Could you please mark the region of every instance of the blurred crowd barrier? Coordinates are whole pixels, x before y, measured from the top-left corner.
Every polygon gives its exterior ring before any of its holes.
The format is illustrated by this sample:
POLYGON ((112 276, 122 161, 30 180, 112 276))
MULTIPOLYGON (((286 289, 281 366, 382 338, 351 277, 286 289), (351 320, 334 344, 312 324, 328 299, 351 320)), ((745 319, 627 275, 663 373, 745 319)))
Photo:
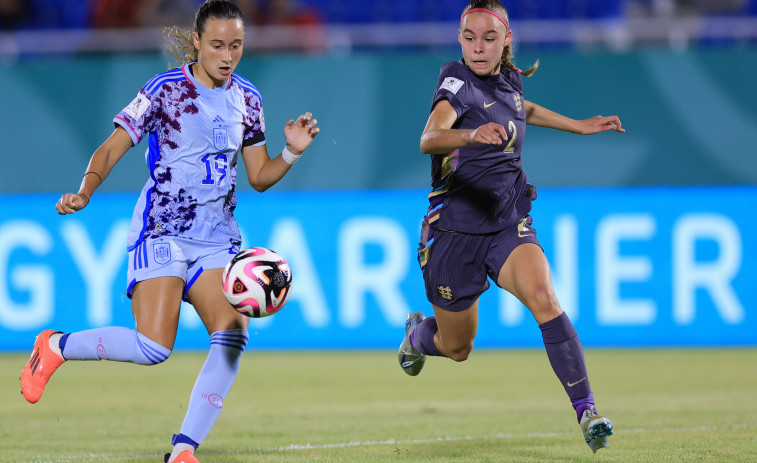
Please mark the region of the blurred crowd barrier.
MULTIPOLYGON (((506 0, 518 46, 541 45, 547 44, 581 48, 598 46, 621 50, 644 44, 668 44, 678 49, 705 43, 753 43, 757 38, 757 0, 506 0)), ((237 0, 249 26, 246 41, 246 48, 258 51, 298 50, 310 52, 342 53, 365 47, 388 47, 449 46, 455 44, 455 25, 466 2, 459 0, 264 0, 237 0)), ((0 0, 0 59, 14 59, 50 53, 106 52, 162 50, 162 28, 174 25, 191 29, 198 0, 0 0)))
MULTIPOLYGON (((0 4, 0 29, 72 29, 151 26, 172 24, 191 25, 194 12, 205 0, 3 0, 0 4)), ((260 24, 371 23, 457 21, 466 2, 462 0, 234 0, 251 23, 260 24)), ((601 19, 628 16, 700 16, 757 14, 757 2, 752 0, 505 0, 511 19, 601 19)))

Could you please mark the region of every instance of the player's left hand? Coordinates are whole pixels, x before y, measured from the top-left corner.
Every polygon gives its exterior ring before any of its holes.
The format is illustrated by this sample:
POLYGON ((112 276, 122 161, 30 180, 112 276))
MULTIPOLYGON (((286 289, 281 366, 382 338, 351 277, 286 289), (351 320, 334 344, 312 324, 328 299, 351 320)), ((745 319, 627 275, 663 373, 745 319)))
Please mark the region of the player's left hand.
POLYGON ((578 121, 579 133, 583 135, 589 135, 607 131, 614 130, 620 133, 625 133, 625 129, 622 128, 621 123, 618 117, 614 115, 612 116, 603 116, 599 115, 591 118, 580 121, 578 121))
POLYGON ((284 130, 286 140, 287 148, 291 153, 297 155, 302 154, 312 142, 316 135, 320 132, 320 128, 316 127, 317 121, 310 112, 299 116, 297 120, 291 120, 287 121, 284 130))

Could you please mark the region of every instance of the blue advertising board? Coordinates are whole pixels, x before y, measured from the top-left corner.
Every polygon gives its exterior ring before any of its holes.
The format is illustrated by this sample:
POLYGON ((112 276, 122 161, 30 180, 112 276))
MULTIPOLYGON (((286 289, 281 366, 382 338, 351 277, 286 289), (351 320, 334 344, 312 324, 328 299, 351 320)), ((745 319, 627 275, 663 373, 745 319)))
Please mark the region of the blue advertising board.
MULTIPOLYGON (((757 345, 757 188, 745 187, 702 188, 542 189, 534 206, 534 225, 551 266, 554 285, 562 306, 574 322, 585 346, 700 346, 757 345)), ((287 306, 273 317, 251 320, 249 349, 397 348, 402 338, 407 311, 430 312, 415 254, 421 220, 426 208, 425 191, 292 192, 241 193, 236 215, 243 233, 243 247, 266 246, 287 258, 294 274, 293 290, 287 306)), ((0 351, 26 351, 39 331, 50 328, 68 332, 111 324, 134 327, 126 286, 126 233, 137 194, 99 194, 83 212, 59 217, 54 210, 57 195, 4 195, 4 213, 0 221, 0 351)), ((477 347, 541 347, 540 329, 527 310, 508 294, 493 285, 481 298, 477 347)), ((176 349, 207 349, 208 336, 191 305, 183 304, 176 349)))

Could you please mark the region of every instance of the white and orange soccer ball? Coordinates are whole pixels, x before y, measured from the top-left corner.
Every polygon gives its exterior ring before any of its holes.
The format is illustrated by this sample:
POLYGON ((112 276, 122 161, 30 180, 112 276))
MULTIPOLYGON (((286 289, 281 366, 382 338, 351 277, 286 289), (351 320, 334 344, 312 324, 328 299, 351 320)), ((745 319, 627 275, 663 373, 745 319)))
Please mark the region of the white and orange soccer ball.
POLYGON ((254 247, 239 252, 227 265, 224 270, 222 282, 225 295, 230 304, 239 312, 250 317, 257 318, 269 316, 279 311, 286 304, 291 290, 292 280, 291 270, 286 260, 281 256, 270 249, 259 247, 254 247))

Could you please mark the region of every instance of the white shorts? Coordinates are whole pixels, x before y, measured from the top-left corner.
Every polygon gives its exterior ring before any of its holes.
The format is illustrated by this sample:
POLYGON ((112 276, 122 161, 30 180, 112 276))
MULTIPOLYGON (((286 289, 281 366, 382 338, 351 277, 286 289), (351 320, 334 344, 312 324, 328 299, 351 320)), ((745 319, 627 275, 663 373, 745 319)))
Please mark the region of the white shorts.
POLYGON ((132 297, 134 287, 137 282, 154 278, 168 276, 174 276, 183 279, 186 284, 183 295, 183 300, 188 301, 187 294, 192 285, 203 271, 207 269, 224 268, 229 261, 239 252, 238 246, 222 243, 195 240, 179 237, 165 236, 155 239, 146 239, 129 252, 127 275, 127 297, 132 297))

